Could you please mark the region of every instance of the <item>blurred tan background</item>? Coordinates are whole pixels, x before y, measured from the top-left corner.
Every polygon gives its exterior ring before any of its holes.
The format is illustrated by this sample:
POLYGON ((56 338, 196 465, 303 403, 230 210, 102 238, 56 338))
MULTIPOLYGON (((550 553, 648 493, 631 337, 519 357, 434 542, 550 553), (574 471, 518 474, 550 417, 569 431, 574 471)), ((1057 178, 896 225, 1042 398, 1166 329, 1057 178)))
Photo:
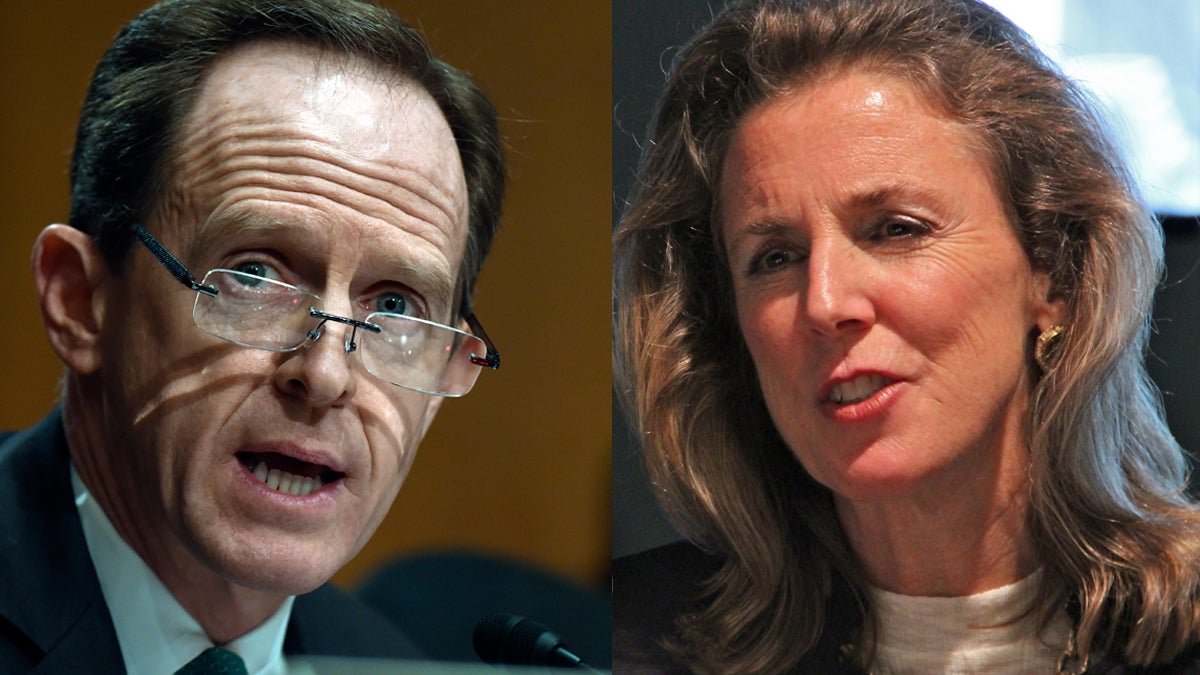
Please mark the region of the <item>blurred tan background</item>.
MULTIPOLYGON (((369 545, 334 581, 350 586, 387 559, 409 551, 469 548, 527 561, 587 585, 607 587, 610 553, 610 200, 611 20, 608 2, 387 0, 382 2, 421 28, 442 58, 475 75, 498 106, 508 149, 510 182, 502 228, 480 279, 474 307, 503 356, 502 370, 484 373, 470 396, 444 404, 391 513, 369 545)), ((0 429, 33 425, 55 404, 61 365, 46 343, 28 266, 31 243, 45 224, 65 221, 69 210, 68 166, 77 115, 93 66, 121 26, 150 3, 144 0, 6 2, 0 13, 0 280, 5 313, 0 338, 0 429)))

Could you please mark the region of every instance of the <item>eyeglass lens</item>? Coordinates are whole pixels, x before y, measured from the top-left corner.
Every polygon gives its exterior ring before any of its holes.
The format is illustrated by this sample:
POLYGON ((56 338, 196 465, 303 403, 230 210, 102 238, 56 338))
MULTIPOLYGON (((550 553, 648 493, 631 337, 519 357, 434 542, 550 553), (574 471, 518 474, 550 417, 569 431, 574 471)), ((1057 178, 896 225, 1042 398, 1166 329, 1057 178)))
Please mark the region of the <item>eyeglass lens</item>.
MULTIPOLYGON (((199 327, 212 335, 240 345, 278 351, 295 350, 320 337, 324 320, 311 316, 309 309, 321 307, 319 296, 286 283, 232 270, 214 269, 206 275, 203 283, 214 286, 218 291, 216 297, 198 293, 192 316, 199 327)), ((373 375, 394 384, 426 393, 448 396, 461 396, 471 389, 481 369, 471 362, 472 355, 483 356, 487 346, 474 335, 444 325, 407 316, 378 312, 367 315, 364 321, 381 326, 381 333, 366 335, 359 330, 357 338, 364 368, 373 375)), ((347 351, 351 335, 346 332, 347 351)))

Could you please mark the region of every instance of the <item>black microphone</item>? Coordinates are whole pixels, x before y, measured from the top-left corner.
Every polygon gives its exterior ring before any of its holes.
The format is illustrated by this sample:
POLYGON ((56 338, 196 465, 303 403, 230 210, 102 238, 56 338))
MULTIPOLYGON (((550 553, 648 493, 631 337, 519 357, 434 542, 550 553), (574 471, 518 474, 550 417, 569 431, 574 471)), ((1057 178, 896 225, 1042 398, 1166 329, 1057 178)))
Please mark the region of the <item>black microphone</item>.
POLYGON ((495 664, 547 666, 573 668, 584 668, 593 672, 598 672, 583 662, 581 658, 570 651, 560 638, 545 625, 518 615, 503 613, 494 613, 486 616, 477 623, 473 632, 473 645, 476 652, 483 661, 495 664))

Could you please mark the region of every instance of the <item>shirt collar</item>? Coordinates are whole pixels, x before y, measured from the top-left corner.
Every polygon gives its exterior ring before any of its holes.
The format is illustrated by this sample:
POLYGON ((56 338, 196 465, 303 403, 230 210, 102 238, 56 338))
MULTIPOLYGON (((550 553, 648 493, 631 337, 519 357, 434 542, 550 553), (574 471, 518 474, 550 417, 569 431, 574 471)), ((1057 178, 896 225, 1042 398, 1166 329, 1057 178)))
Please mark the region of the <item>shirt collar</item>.
MULTIPOLYGON (((179 603, 142 559, 119 535, 72 465, 71 476, 75 499, 88 549, 117 635, 128 675, 172 673, 212 644, 199 624, 179 603)), ((288 597, 277 611, 255 629, 224 646, 242 657, 250 675, 283 675, 286 671, 282 648, 294 597, 288 597)))

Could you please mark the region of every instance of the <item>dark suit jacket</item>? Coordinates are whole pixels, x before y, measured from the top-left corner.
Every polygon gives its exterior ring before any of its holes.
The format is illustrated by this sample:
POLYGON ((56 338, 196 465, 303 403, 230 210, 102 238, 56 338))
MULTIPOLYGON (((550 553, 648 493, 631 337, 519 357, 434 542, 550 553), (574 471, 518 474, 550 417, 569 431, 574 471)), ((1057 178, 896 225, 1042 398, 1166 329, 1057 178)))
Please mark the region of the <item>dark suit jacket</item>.
MULTIPOLYGON (((56 411, 32 429, 18 433, 0 433, 0 673, 124 673, 124 667, 113 625, 88 552, 71 487, 66 440, 60 411, 56 411)), ((422 655, 413 643, 380 615, 328 584, 295 600, 283 650, 290 655, 332 655, 415 659, 422 655)))
MULTIPOLYGON (((680 616, 696 611, 704 605, 703 584, 720 568, 720 559, 706 554, 689 542, 682 541, 614 560, 613 572, 613 671, 635 673, 642 675, 673 675, 691 672, 689 668, 666 648, 666 643, 680 643, 677 621, 680 616)), ((836 602, 830 602, 826 626, 820 641, 792 672, 828 675, 855 675, 861 671, 846 662, 842 646, 850 641, 861 622, 850 589, 839 583, 835 589, 836 602)))

